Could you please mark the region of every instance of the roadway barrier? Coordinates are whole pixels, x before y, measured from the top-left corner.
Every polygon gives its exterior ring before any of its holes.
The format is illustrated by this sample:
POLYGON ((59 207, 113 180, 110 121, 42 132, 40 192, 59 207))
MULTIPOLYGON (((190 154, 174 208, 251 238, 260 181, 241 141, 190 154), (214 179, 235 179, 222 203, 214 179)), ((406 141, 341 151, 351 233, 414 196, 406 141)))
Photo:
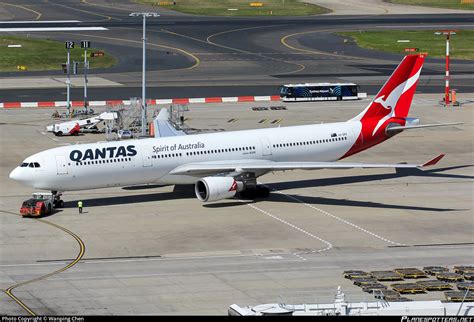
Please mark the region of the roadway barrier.
MULTIPOLYGON (((147 101, 148 105, 184 104, 209 103, 243 102, 281 101, 280 96, 274 95, 276 96, 249 96, 227 97, 190 98, 157 99, 148 99, 147 101)), ((67 107, 67 101, 42 101, 40 102, 4 102, 0 103, 0 108, 25 108, 48 107, 67 107)), ((123 105, 131 105, 131 100, 103 100, 101 101, 89 101, 89 106, 92 107, 108 106, 123 105)), ((80 107, 84 105, 84 101, 71 101, 71 107, 80 107)))

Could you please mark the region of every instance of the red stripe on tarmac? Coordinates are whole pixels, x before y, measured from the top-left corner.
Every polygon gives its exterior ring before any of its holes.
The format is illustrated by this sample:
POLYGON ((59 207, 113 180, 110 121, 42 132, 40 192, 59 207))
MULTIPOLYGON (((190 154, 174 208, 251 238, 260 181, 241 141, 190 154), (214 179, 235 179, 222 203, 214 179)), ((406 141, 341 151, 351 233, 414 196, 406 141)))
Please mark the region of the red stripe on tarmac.
POLYGON ((175 104, 188 104, 189 102, 189 98, 176 98, 178 99, 174 99, 171 101, 175 104))
POLYGON ((55 107, 55 103, 54 101, 51 101, 47 102, 38 102, 38 107, 55 107))
POLYGON ((270 100, 273 101, 280 101, 281 99, 281 97, 279 96, 270 96, 270 100))
POLYGON ((238 102, 253 102, 255 101, 255 97, 253 96, 239 96, 238 98, 238 102))
POLYGON ((4 103, 4 108, 21 108, 21 103, 19 102, 8 102, 4 103))
POLYGON ((205 98, 205 103, 221 103, 222 101, 222 97, 207 97, 209 98, 205 98))
POLYGON ((84 102, 82 101, 72 101, 71 104, 72 107, 79 107, 84 106, 84 102))
POLYGON ((123 104, 123 100, 106 100, 106 104, 109 105, 118 105, 123 104))

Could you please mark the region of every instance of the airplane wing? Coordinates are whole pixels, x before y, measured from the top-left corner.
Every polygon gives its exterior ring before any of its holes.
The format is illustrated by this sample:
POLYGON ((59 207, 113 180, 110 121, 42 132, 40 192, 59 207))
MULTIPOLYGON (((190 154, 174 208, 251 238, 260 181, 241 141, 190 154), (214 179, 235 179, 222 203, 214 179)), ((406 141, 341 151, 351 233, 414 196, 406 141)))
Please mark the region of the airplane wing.
POLYGON ((457 122, 455 123, 451 123, 431 124, 422 124, 418 125, 394 126, 387 127, 386 130, 387 133, 392 132, 398 132, 404 130, 414 129, 423 128, 435 127, 446 126, 459 125, 464 123, 460 122, 457 122))
POLYGON ((156 138, 161 137, 180 136, 185 135, 187 134, 180 130, 177 130, 169 121, 169 114, 167 109, 166 108, 162 108, 157 116, 154 121, 154 137, 156 138))
POLYGON ((244 160, 207 162, 186 164, 173 169, 169 174, 176 175, 189 175, 199 177, 207 175, 212 175, 235 172, 261 172, 280 171, 302 169, 307 170, 330 169, 370 168, 422 168, 434 165, 444 157, 444 153, 440 155, 422 164, 413 164, 399 163, 395 164, 359 163, 331 162, 278 162, 267 160, 244 160))

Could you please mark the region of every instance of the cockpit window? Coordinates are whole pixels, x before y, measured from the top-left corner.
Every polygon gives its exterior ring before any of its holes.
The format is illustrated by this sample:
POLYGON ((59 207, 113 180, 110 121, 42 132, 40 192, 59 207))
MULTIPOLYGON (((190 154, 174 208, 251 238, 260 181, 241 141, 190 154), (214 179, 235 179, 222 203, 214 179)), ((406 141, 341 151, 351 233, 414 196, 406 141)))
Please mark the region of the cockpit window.
POLYGON ((19 166, 22 167, 27 167, 28 165, 28 163, 23 163, 19 166))
POLYGON ((34 166, 37 168, 41 167, 40 166, 40 164, 36 162, 34 162, 34 166))
POLYGON ((30 168, 33 168, 34 166, 33 162, 32 164, 31 162, 29 165, 30 168))

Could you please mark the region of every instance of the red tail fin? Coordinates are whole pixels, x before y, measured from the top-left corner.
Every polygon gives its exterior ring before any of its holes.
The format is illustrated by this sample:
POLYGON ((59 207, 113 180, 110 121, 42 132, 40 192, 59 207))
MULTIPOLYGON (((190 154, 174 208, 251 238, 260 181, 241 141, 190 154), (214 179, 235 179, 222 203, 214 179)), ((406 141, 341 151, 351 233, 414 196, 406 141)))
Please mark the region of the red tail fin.
POLYGON ((406 56, 404 58, 378 93, 365 110, 350 121, 359 121, 362 127, 357 141, 344 157, 345 157, 368 148, 381 142, 388 138, 385 132, 385 128, 388 123, 397 123, 401 125, 405 125, 405 119, 408 114, 424 61, 426 54, 419 54, 406 56))
POLYGON ((357 120, 362 121, 370 119, 375 119, 380 120, 384 118, 388 115, 391 117, 403 118, 407 117, 412 100, 425 58, 426 54, 404 56, 404 58, 384 85, 379 92, 363 112, 357 116, 352 120, 357 120))

